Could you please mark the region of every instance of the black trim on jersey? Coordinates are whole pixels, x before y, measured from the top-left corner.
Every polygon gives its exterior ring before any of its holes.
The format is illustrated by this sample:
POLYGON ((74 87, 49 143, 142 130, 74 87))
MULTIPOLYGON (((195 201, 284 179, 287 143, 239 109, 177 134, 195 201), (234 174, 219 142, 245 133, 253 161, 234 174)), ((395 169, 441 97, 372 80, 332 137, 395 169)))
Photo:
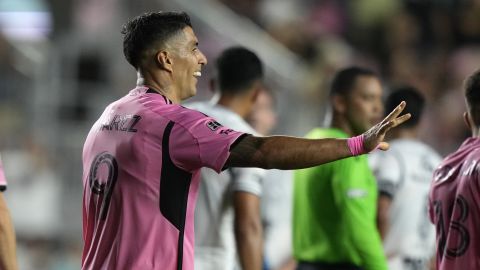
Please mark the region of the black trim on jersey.
POLYGON ((162 147, 162 166, 160 184, 160 194, 159 207, 162 214, 165 218, 179 230, 178 248, 177 257, 177 270, 182 270, 183 254, 183 247, 186 213, 188 201, 189 188, 192 178, 192 174, 177 167, 171 159, 169 151, 169 140, 172 129, 174 125, 174 121, 170 121, 167 125, 163 134, 162 147))
POLYGON ((393 196, 392 193, 387 192, 383 190, 379 190, 379 195, 387 197, 391 200, 393 200, 393 196))
POLYGON ((7 186, 0 186, 0 192, 2 192, 6 190, 7 188, 7 186))
MULTIPOLYGON (((230 151, 241 141, 248 136, 252 134, 245 133, 241 135, 230 145, 229 150, 230 151)), ((228 167, 224 165, 221 170, 223 171, 229 168, 230 167, 228 167)))
POLYGON ((230 145, 229 151, 230 151, 241 141, 247 136, 251 135, 252 134, 245 133, 241 135, 230 145))
POLYGON ((164 99, 166 104, 170 104, 174 103, 167 98, 167 97, 160 93, 150 88, 147 88, 149 89, 145 92, 148 93, 158 94, 161 95, 164 99))

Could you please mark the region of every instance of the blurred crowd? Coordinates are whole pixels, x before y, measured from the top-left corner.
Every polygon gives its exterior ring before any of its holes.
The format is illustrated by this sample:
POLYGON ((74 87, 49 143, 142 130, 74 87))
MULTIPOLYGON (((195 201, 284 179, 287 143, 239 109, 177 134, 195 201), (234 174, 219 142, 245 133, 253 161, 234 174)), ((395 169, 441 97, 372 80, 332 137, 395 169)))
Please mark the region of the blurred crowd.
MULTIPOLYGON (((93 0, 83 1, 1 0, 0 5, 0 148, 10 186, 6 195, 14 220, 19 242, 19 260, 21 269, 79 269, 81 250, 81 150, 89 125, 108 101, 125 93, 134 86, 135 80, 121 52, 120 26, 126 19, 145 11, 181 8, 180 1, 141 1, 93 0), (42 20, 25 20, 25 25, 12 25, 7 22, 8 16, 31 16, 30 12, 41 15, 42 20), (32 33, 18 34, 28 28, 33 29, 32 33)), ((301 74, 302 81, 287 89, 275 80, 275 75, 268 78, 276 100, 275 106, 279 116, 273 133, 302 135, 313 126, 323 122, 330 79, 337 70, 351 64, 361 65, 374 69, 381 76, 387 93, 391 87, 403 84, 409 84, 419 89, 427 98, 426 112, 421 124, 421 138, 443 155, 454 150, 467 135, 461 115, 465 109, 461 87, 464 78, 478 67, 480 60, 480 0, 444 0, 426 1, 404 0, 391 1, 375 0, 241 0, 217 0, 216 5, 224 5, 240 17, 249 20, 296 56, 307 71, 301 74), (293 130, 289 123, 303 117, 302 126, 293 130), (302 106, 302 115, 292 109, 292 104, 302 106)), ((204 25, 201 18, 192 13, 201 47, 209 59, 214 59, 221 50, 234 42, 230 38, 204 25)), ((199 85, 198 99, 207 99, 210 95, 206 87, 211 69, 207 68, 199 85)), ((201 5, 208 1, 191 1, 190 5, 201 5)), ((247 41, 255 51, 255 41, 247 41)))

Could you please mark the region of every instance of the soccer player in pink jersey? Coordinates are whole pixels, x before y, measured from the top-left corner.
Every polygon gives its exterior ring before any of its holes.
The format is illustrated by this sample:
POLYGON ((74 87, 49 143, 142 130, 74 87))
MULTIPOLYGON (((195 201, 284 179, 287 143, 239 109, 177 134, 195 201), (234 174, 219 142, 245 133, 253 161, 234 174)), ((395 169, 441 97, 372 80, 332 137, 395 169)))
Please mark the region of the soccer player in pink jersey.
POLYGON ((2 192, 6 190, 7 182, 4 174, 3 165, 0 159, 0 270, 13 270, 17 269, 16 256, 16 250, 15 235, 11 218, 2 192))
POLYGON ((464 85, 467 109, 464 115, 465 123, 471 131, 472 137, 466 139, 457 151, 447 156, 434 172, 429 201, 429 217, 436 227, 436 247, 437 251, 436 262, 438 270, 469 269, 480 269, 480 243, 479 239, 480 209, 480 170, 479 166, 480 154, 480 70, 476 70, 466 81, 464 85))
POLYGON ((137 74, 137 86, 126 95, 108 106, 93 126, 86 139, 83 151, 83 229, 84 247, 82 259, 82 269, 132 269, 193 270, 194 241, 193 216, 201 167, 208 167, 218 172, 229 167, 251 167, 287 169, 303 168, 369 152, 377 147, 386 151, 388 144, 382 141, 387 131, 407 120, 409 115, 398 117, 406 103, 401 103, 390 115, 362 135, 348 139, 327 139, 313 140, 282 136, 260 137, 235 131, 223 126, 214 119, 199 112, 182 107, 179 103, 195 94, 197 81, 207 60, 198 47, 198 42, 187 14, 182 12, 156 12, 142 15, 130 20, 124 27, 124 53, 127 60, 135 69, 137 74))

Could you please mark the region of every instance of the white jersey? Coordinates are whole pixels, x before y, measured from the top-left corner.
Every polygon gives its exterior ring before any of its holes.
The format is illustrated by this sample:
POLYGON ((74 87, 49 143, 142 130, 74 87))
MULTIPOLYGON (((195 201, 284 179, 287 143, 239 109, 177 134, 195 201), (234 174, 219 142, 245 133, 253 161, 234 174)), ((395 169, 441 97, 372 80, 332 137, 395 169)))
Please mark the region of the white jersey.
POLYGON ((427 208, 430 183, 434 169, 441 163, 441 157, 432 148, 416 140, 402 139, 390 141, 390 148, 387 152, 377 151, 369 155, 369 161, 378 182, 379 193, 393 198, 389 213, 390 228, 384 240, 384 247, 389 263, 389 269, 393 270, 426 269, 426 264, 435 253, 435 228, 429 221, 427 208), (418 265, 423 265, 420 269, 418 265))
POLYGON ((263 184, 265 192, 262 195, 261 202, 262 222, 264 225, 264 250, 265 264, 268 269, 278 269, 290 259, 293 258, 292 251, 292 222, 293 180, 292 171, 278 170, 273 169, 267 172, 264 179, 263 184))
MULTIPOLYGON (((236 191, 241 191, 248 192, 255 195, 260 196, 262 192, 262 180, 266 170, 255 168, 230 168, 219 174, 210 169, 205 168, 201 170, 201 179, 195 214, 195 270, 227 270, 240 269, 238 262, 234 230, 234 213, 232 199, 232 193, 236 191)), ((253 135, 257 135, 253 128, 244 121, 240 116, 224 107, 207 102, 197 102, 188 104, 186 106, 213 117, 221 124, 242 132, 249 133, 253 135)))

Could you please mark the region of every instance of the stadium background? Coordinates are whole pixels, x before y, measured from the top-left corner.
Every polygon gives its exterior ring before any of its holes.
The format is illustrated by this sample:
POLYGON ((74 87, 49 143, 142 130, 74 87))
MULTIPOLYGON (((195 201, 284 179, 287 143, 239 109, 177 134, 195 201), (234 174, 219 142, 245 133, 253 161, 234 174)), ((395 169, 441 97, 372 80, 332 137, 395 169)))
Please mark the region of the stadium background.
MULTIPOLYGON (((408 83, 418 87, 428 99, 426 114, 421 125, 422 138, 444 155, 458 146, 468 133, 463 124, 462 115, 464 108, 461 86, 464 78, 480 65, 480 1, 454 0, 354 0, 168 0, 0 0, 0 149, 10 186, 6 196, 12 212, 18 236, 20 269, 48 269, 59 270, 78 269, 81 253, 81 149, 88 129, 107 103, 126 93, 135 83, 135 73, 123 58, 120 27, 129 18, 145 11, 168 10, 185 10, 191 15, 195 31, 200 41, 200 48, 212 63, 216 55, 229 45, 240 44, 250 48, 259 54, 267 66, 267 83, 276 95, 279 121, 274 133, 302 136, 313 126, 322 124, 326 113, 326 92, 330 78, 337 69, 352 64, 363 65, 375 69, 382 77, 386 92, 394 85, 408 83)), ((211 63, 204 69, 195 100, 208 98, 207 81, 212 75, 211 63)))

